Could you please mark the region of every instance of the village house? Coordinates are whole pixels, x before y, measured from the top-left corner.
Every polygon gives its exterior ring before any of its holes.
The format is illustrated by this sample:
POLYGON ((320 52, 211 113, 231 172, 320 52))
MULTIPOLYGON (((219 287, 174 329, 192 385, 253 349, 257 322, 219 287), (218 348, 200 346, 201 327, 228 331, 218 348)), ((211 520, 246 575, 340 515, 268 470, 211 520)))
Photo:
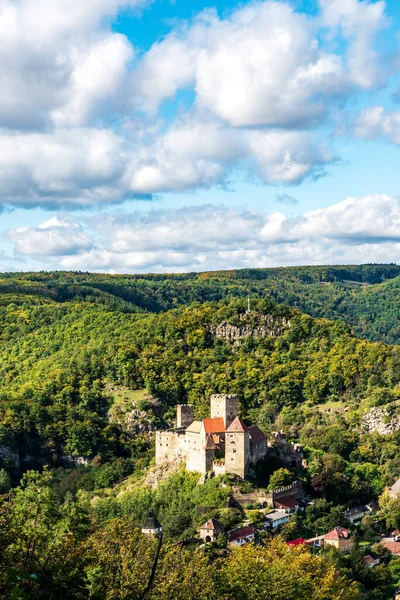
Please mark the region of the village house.
POLYGON ((316 536, 312 538, 310 538, 306 540, 306 544, 309 546, 314 547, 319 549, 323 547, 324 543, 324 536, 322 535, 318 536, 316 536))
POLYGON ((291 496, 285 496, 280 498, 274 502, 275 506, 278 510, 289 514, 297 512, 302 503, 297 499, 291 496))
POLYGON ((230 545, 235 546, 242 546, 250 542, 254 542, 257 531, 255 528, 247 526, 232 530, 228 532, 228 541, 230 545))
POLYGON ((200 538, 206 542, 206 543, 215 542, 220 534, 224 533, 225 529, 224 525, 215 519, 211 518, 205 523, 200 527, 200 538))
POLYGON ((280 510, 269 513, 266 516, 265 526, 269 528, 276 529, 282 525, 290 520, 291 515, 284 511, 280 510))
POLYGON ((366 555, 363 560, 364 560, 365 567, 366 566, 371 569, 380 564, 380 560, 379 558, 375 558, 370 555, 366 555))
POLYGON ((156 432, 156 464, 180 461, 185 462, 187 471, 194 471, 204 474, 214 472, 215 474, 232 473, 245 478, 252 466, 268 455, 268 441, 264 433, 256 426, 247 426, 238 416, 238 396, 227 394, 212 395, 210 400, 211 410, 211 417, 198 421, 194 420, 193 406, 189 405, 177 405, 177 427, 171 430, 156 432))
POLYGON ((351 533, 348 529, 341 527, 337 527, 323 536, 324 545, 331 545, 335 547, 340 553, 344 554, 348 554, 351 550, 353 545, 353 541, 351 537, 351 533))
POLYGON ((400 554, 400 542, 384 540, 381 540, 379 544, 388 550, 394 555, 399 556, 400 554))
POLYGON ((352 524, 356 522, 361 521, 364 516, 369 512, 367 508, 364 506, 359 506, 349 509, 347 509, 344 513, 345 518, 352 524))

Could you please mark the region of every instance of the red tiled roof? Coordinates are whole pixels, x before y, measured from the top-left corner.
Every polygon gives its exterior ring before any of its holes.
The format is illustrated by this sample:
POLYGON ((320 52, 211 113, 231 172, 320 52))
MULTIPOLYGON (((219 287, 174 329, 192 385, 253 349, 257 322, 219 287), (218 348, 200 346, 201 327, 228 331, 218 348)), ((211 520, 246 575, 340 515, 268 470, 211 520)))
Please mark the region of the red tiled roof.
POLYGON ((238 418, 240 417, 236 417, 232 423, 229 426, 226 431, 229 432, 244 432, 248 430, 248 428, 244 423, 243 421, 238 418))
POLYGON ((391 551, 393 555, 394 554, 400 554, 400 542, 393 542, 381 541, 380 544, 385 548, 391 551))
POLYGON ((258 426, 254 425, 248 428, 251 440, 256 443, 259 442, 266 441, 267 439, 266 435, 263 432, 258 426))
POLYGON ((257 530, 251 527, 243 527, 238 529, 230 531, 228 534, 228 539, 230 542, 239 540, 240 539, 246 538, 252 535, 255 535, 256 531, 257 530))
POLYGON ((224 525, 215 519, 211 518, 199 528, 201 529, 214 530, 224 530, 224 525))
POLYGON ((203 419, 203 424, 205 431, 206 434, 215 433, 220 433, 225 431, 225 427, 223 418, 221 417, 216 417, 212 418, 207 418, 203 419))
POLYGON ((333 540, 346 539, 350 538, 351 534, 349 530, 345 528, 341 527, 336 527, 335 529, 329 532, 322 537, 327 540, 333 540))
POLYGON ((376 561, 375 560, 371 555, 368 555, 364 557, 364 562, 367 564, 372 564, 376 561))
POLYGON ((294 498, 290 496, 286 496, 274 501, 278 508, 279 507, 285 508, 294 509, 300 505, 300 502, 294 498))
POLYGON ((286 542, 287 545, 293 547, 306 544, 306 540, 303 538, 297 538, 297 539, 290 541, 286 542))

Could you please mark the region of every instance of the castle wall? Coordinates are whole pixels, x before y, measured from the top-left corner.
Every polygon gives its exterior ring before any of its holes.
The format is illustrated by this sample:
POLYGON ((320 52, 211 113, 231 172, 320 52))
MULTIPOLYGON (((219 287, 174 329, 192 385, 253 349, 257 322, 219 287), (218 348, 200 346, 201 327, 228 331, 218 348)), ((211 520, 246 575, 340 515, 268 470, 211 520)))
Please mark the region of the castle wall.
POLYGON ((216 394, 211 396, 210 402, 211 406, 211 417, 221 417, 224 419, 225 427, 226 428, 230 427, 229 426, 238 415, 238 398, 236 395, 228 394, 216 394))
POLYGON ((155 453, 156 465, 166 462, 172 462, 178 460, 182 460, 186 458, 186 446, 184 433, 180 433, 173 431, 156 431, 156 451, 155 453))
POLYGON ((268 446, 266 438, 264 441, 256 442, 250 442, 250 463, 254 464, 263 459, 267 456, 268 450, 268 446))
POLYGON ((182 427, 186 429, 194 420, 194 414, 192 405, 184 405, 178 404, 176 408, 177 410, 177 429, 182 427))
POLYGON ((227 473, 233 473, 245 479, 249 468, 250 458, 249 435, 247 431, 243 432, 226 432, 225 445, 225 469, 227 473))
POLYGON ((300 498, 304 493, 302 482, 299 480, 295 480, 291 485, 280 488, 272 491, 272 496, 273 502, 283 497, 288 496, 292 496, 295 498, 300 498))

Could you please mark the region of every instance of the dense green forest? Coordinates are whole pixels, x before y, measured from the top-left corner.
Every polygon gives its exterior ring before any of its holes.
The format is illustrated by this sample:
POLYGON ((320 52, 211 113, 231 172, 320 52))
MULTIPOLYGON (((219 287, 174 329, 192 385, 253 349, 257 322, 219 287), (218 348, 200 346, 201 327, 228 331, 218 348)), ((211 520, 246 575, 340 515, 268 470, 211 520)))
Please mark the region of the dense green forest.
POLYGON ((127 312, 160 312, 195 302, 217 301, 228 298, 250 297, 256 299, 270 296, 273 301, 295 307, 312 316, 340 320, 350 325, 358 336, 390 343, 399 343, 400 337, 399 323, 400 313, 399 298, 400 276, 400 266, 394 264, 386 265, 376 264, 352 266, 298 267, 267 269, 246 269, 242 270, 171 275, 111 275, 75 272, 7 273, 0 278, 0 294, 13 293, 33 295, 61 302, 75 300, 100 303, 112 309, 127 312))
MULTIPOLYGON (((345 508, 380 498, 382 527, 400 527, 400 504, 385 497, 385 488, 400 477, 399 431, 387 436, 362 431, 361 417, 373 408, 389 407, 389 415, 398 416, 400 395, 399 303, 400 267, 369 265, 360 267, 295 268, 181 275, 118 276, 77 273, 5 274, 0 281, 0 547, 0 594, 14 599, 41 598, 139 599, 155 552, 154 540, 144 537, 137 528, 152 507, 163 522, 165 538, 157 576, 149 598, 255 598, 261 596, 280 600, 283 588, 287 597, 325 599, 382 599, 400 579, 400 566, 386 557, 374 576, 360 567, 360 550, 345 560, 331 554, 315 557, 302 548, 294 553, 279 538, 265 539, 260 547, 227 552, 223 542, 207 554, 172 545, 194 533, 212 515, 230 528, 244 517, 225 504, 237 480, 213 478, 200 487, 194 474, 174 472, 155 489, 145 483, 153 460, 154 429, 172 426, 176 403, 191 402, 198 416, 206 417, 211 393, 237 393, 243 420, 258 424, 266 433, 283 428, 291 440, 302 443, 307 469, 286 471, 278 459, 261 464, 243 490, 301 477, 308 492, 317 500, 282 531, 283 540, 312 536, 340 524, 346 525, 345 508), (144 425, 132 429, 127 419, 134 402, 144 425), (256 588, 242 586, 251 569, 256 588), (229 328, 238 334, 234 339, 223 333, 229 328), (251 296, 251 313, 247 313, 247 295, 251 296)), ((369 522, 359 532, 367 541, 375 537, 369 522)))

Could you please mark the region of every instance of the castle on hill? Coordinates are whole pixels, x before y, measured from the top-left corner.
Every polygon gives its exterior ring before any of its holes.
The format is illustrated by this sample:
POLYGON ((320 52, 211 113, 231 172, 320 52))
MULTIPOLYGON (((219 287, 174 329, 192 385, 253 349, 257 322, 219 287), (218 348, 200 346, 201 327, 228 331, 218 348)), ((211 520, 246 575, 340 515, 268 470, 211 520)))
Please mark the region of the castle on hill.
POLYGON ((186 469, 204 474, 213 472, 216 474, 231 473, 245 478, 252 466, 268 455, 268 440, 264 433, 255 425, 248 427, 238 416, 238 399, 236 395, 224 394, 212 395, 210 400, 211 410, 211 418, 205 418, 201 421, 194 421, 193 405, 177 405, 177 425, 174 429, 156 432, 156 465, 168 462, 182 461, 186 463, 186 469))

